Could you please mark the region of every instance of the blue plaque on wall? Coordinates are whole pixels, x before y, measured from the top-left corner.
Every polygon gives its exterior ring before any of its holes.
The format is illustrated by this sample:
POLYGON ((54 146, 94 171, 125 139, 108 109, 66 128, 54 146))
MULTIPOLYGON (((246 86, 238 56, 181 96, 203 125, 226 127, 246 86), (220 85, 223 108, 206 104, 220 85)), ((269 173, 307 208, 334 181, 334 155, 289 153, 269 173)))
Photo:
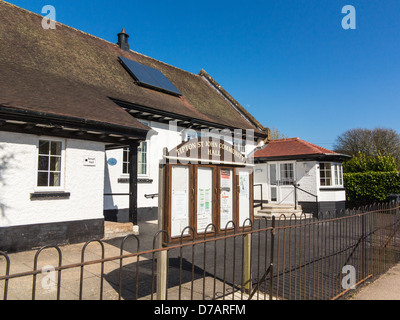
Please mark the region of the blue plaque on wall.
POLYGON ((107 159, 109 160, 107 161, 109 165, 114 166, 117 164, 117 160, 114 158, 109 158, 111 159, 107 159))

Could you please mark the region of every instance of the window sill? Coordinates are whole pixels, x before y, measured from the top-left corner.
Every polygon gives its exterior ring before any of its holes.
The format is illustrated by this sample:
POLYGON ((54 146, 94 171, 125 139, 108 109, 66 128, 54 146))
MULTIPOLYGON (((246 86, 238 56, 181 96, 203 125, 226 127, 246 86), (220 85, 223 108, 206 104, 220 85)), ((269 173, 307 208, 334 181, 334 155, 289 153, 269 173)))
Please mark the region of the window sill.
POLYGON ((68 192, 36 192, 30 194, 30 200, 50 200, 69 199, 70 197, 70 193, 68 192))
POLYGON ((318 190, 323 191, 345 191, 345 188, 343 187, 320 187, 320 189, 318 190))
MULTIPOLYGON (((147 184, 151 184, 153 181, 153 179, 143 178, 137 178, 137 183, 147 184)), ((119 178, 118 181, 118 183, 129 183, 129 178, 119 178)))

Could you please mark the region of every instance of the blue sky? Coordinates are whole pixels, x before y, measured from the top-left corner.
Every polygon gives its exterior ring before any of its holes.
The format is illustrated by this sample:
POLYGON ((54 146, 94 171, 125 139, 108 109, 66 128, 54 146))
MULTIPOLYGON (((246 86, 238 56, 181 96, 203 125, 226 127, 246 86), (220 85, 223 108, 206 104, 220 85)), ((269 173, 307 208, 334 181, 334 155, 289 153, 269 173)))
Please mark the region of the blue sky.
POLYGON ((34 0, 7 0, 14 4, 40 14, 44 5, 53 5, 56 9, 56 20, 111 42, 116 42, 116 35, 124 26, 130 37, 131 49, 196 74, 203 68, 264 125, 277 128, 288 137, 297 137, 331 149, 337 136, 349 129, 384 127, 400 131, 400 0, 374 0, 291 0, 245 1, 206 0, 198 1, 144 1, 124 0, 120 1, 34 0), (342 29, 342 7, 351 4, 356 10, 356 30, 346 30, 342 29))

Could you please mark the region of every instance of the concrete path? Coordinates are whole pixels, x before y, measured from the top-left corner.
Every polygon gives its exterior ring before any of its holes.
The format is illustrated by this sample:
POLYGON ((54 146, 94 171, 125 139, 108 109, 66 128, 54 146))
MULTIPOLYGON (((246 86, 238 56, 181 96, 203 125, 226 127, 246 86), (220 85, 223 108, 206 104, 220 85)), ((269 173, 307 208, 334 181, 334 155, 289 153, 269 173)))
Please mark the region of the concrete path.
POLYGON ((363 287, 354 294, 351 300, 400 300, 400 264, 398 264, 390 269, 390 270, 373 282, 363 287))

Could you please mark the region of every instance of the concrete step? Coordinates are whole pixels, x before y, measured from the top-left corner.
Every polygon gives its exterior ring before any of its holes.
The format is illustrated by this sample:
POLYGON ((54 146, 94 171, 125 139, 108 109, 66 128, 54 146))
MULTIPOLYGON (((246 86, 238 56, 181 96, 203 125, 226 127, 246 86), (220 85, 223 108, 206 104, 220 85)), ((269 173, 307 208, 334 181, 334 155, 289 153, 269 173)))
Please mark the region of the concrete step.
POLYGON ((135 226, 131 223, 121 223, 117 222, 105 221, 104 224, 104 239, 107 240, 115 238, 124 237, 127 235, 132 234, 138 235, 139 234, 137 226, 135 226))
POLYGON ((302 217, 311 218, 313 214, 303 214, 302 208, 298 205, 295 209, 294 205, 286 204, 272 204, 268 203, 270 204, 264 204, 262 209, 258 209, 255 213, 255 217, 258 218, 264 217, 268 218, 272 218, 274 215, 276 219, 283 215, 288 218, 292 217, 294 215, 299 218, 302 217))
POLYGON ((272 219, 272 217, 275 217, 275 219, 278 219, 282 217, 282 216, 286 217, 286 219, 296 218, 297 219, 309 219, 313 218, 313 215, 308 213, 298 212, 294 213, 255 213, 254 216, 256 219, 259 218, 263 218, 272 219))
MULTIPOLYGON (((272 209, 270 210, 277 209, 281 209, 292 210, 294 209, 294 205, 292 204, 273 204, 269 203, 267 204, 263 204, 262 208, 265 209, 272 209)), ((302 210, 302 209, 301 205, 297 205, 296 209, 298 210, 302 210)))
POLYGON ((291 208, 264 208, 257 211, 260 213, 301 213, 302 211, 303 210, 294 209, 293 207, 291 208))

